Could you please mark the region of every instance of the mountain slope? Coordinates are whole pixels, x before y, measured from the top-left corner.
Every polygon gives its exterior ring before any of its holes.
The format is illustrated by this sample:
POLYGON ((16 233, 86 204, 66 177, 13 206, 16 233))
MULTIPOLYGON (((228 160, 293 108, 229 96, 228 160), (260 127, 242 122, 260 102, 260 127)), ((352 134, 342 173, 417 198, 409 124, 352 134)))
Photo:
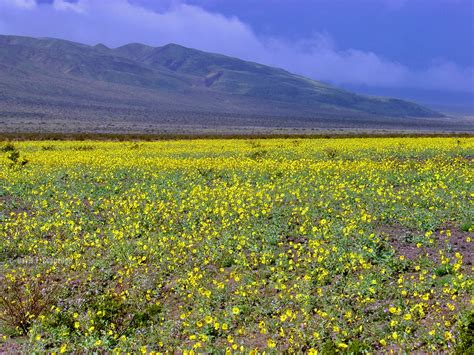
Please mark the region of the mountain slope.
POLYGON ((413 117, 442 117, 438 113, 408 101, 359 95, 290 73, 284 70, 225 56, 187 48, 174 44, 158 47, 152 47, 140 44, 130 44, 114 49, 101 44, 90 46, 63 40, 9 36, 0 36, 0 118, 25 117, 47 119, 84 120, 104 122, 108 120, 179 124, 218 124, 279 126, 304 123, 307 127, 318 121, 351 120, 353 125, 366 122, 404 120, 415 122, 413 117))
POLYGON ((309 105, 328 105, 353 109, 371 113, 393 116, 410 116, 427 117, 440 116, 437 113, 413 103, 395 99, 377 98, 354 94, 316 81, 292 74, 286 71, 217 54, 208 53, 173 44, 154 49, 150 47, 135 44, 121 47, 115 51, 126 57, 157 69, 165 67, 176 73, 196 76, 208 88, 222 92, 234 94, 246 95, 258 98, 309 105))

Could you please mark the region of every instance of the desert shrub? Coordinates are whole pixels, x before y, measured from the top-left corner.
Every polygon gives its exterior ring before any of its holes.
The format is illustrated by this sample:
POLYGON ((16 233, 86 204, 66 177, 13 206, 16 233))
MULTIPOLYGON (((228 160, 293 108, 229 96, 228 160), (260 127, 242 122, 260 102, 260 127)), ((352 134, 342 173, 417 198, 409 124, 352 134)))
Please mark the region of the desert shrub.
POLYGON ((268 152, 267 150, 263 150, 259 149, 260 150, 257 150, 248 154, 247 153, 247 157, 253 160, 254 160, 258 161, 263 159, 267 156, 268 152))
POLYGON ((54 303, 56 287, 52 283, 50 278, 40 277, 39 278, 26 276, 11 276, 0 278, 0 318, 6 325, 15 329, 22 334, 27 334, 33 321, 44 312, 50 309, 54 303))
POLYGON ((52 145, 44 145, 40 148, 44 151, 50 151, 55 150, 55 147, 52 145))
POLYGON ((92 145, 81 145, 73 147, 73 150, 78 151, 91 151, 95 149, 92 145))
POLYGON ((7 143, 9 144, 4 145, 1 150, 6 153, 8 153, 6 158, 10 161, 9 165, 11 168, 16 167, 21 167, 27 164, 28 160, 22 157, 21 157, 20 153, 13 144, 7 143))
POLYGON ((256 149, 262 147, 262 144, 259 142, 255 140, 248 140, 247 142, 250 146, 251 148, 256 149))
POLYGON ((336 158, 338 154, 338 151, 334 148, 329 148, 329 147, 324 149, 324 152, 327 157, 327 158, 332 159, 336 158))
POLYGON ((10 152, 7 157, 11 162, 13 164, 17 164, 19 160, 20 156, 20 153, 16 150, 14 150, 10 152))
POLYGON ((0 149, 0 151, 5 152, 9 152, 14 151, 16 150, 15 146, 11 143, 7 143, 3 145, 0 149))
POLYGON ((209 179, 213 177, 215 173, 214 169, 198 168, 197 169, 197 173, 198 171, 199 175, 205 178, 209 179))

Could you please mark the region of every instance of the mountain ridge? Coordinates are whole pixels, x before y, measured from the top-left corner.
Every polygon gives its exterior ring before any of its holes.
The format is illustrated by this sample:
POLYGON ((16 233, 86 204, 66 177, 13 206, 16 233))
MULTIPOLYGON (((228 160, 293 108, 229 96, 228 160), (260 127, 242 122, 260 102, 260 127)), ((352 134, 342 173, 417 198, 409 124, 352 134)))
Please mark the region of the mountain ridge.
POLYGON ((9 102, 9 112, 28 112, 29 117, 34 117, 35 112, 44 119, 57 118, 71 120, 88 118, 92 121, 105 115, 108 119, 157 123, 170 120, 180 124, 208 124, 200 119, 193 123, 192 115, 223 117, 223 126, 229 116, 235 124, 272 125, 272 119, 275 126, 292 125, 292 118, 297 126, 303 123, 308 127, 319 122, 344 121, 355 127, 359 121, 383 121, 390 125, 390 120, 408 122, 419 126, 425 119, 443 118, 442 114, 408 101, 398 99, 361 95, 345 90, 277 68, 216 53, 210 53, 172 43, 159 47, 154 47, 138 43, 131 43, 115 48, 110 48, 103 44, 89 45, 58 39, 0 35, 0 117, 7 117, 7 110, 2 108, 9 102), (253 117, 255 122, 245 118, 241 124, 235 117, 253 117), (184 117, 188 111, 190 117, 184 117), (179 116, 179 120, 172 119, 179 116))

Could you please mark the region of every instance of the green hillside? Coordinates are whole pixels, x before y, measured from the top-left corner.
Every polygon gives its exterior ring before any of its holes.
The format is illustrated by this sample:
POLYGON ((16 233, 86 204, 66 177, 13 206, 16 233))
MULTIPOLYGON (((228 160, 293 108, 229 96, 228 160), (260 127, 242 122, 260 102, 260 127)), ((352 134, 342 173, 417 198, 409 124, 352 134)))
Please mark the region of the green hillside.
POLYGON ((96 120, 149 121, 154 123, 205 124, 276 126, 301 125, 311 125, 316 122, 346 122, 354 127, 361 126, 381 120, 389 124, 402 120, 414 125, 420 124, 419 118, 443 117, 439 113, 407 101, 358 95, 326 84, 290 73, 284 70, 221 55, 209 53, 172 44, 161 47, 152 47, 140 44, 130 44, 113 49, 101 44, 91 46, 57 39, 8 36, 0 36, 0 117, 39 117, 43 119, 88 120, 92 122, 96 120))

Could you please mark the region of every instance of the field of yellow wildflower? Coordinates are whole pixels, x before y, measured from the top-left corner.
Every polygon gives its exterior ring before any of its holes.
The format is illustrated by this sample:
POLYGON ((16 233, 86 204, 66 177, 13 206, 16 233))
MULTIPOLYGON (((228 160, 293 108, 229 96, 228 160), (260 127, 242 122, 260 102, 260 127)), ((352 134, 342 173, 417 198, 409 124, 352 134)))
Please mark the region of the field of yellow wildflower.
POLYGON ((4 143, 0 153, 0 349, 57 353, 84 352, 154 352, 293 351, 333 353, 408 351, 457 351, 463 353, 473 349, 473 261, 474 138, 375 138, 329 139, 205 140, 142 142, 49 141, 4 143))

